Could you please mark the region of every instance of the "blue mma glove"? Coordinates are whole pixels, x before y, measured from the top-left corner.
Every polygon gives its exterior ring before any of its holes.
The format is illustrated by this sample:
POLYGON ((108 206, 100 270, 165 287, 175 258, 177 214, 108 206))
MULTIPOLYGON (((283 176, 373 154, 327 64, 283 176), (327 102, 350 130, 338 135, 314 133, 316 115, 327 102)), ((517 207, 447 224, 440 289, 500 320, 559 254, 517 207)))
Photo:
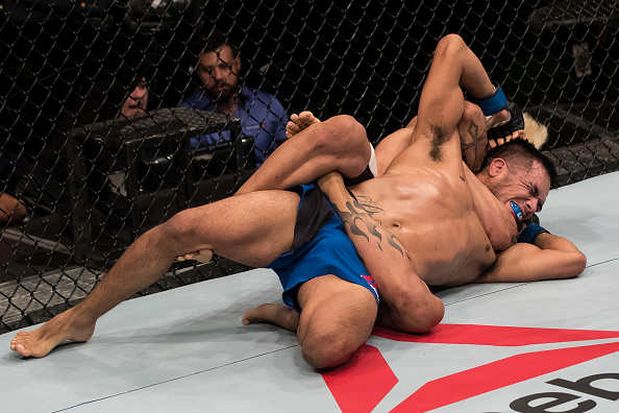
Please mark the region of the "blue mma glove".
POLYGON ((544 228, 537 223, 531 222, 525 227, 523 231, 519 234, 517 242, 522 243, 527 243, 534 244, 536 237, 542 233, 549 233, 549 231, 544 228))
POLYGON ((510 120, 502 123, 492 128, 488 132, 488 139, 496 139, 506 137, 516 132, 524 129, 524 120, 523 113, 517 104, 508 100, 503 90, 500 86, 496 86, 494 94, 488 97, 480 99, 470 98, 470 101, 474 103, 480 107, 485 116, 491 116, 504 109, 510 113, 510 120))

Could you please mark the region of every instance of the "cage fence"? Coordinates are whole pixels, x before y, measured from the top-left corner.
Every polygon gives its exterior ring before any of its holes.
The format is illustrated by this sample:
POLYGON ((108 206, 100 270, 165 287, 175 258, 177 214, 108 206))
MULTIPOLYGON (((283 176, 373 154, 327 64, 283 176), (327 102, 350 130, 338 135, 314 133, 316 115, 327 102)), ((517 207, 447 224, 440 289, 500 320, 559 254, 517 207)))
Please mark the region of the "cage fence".
MULTIPOLYGON (((276 0, 255 2, 190 0, 5 0, 0 3, 0 217, 0 333, 47 319, 84 297, 134 238, 181 210, 232 195, 277 143, 275 137, 247 132, 246 120, 266 135, 268 119, 309 109, 321 118, 343 113, 357 117, 374 143, 403 125, 415 114, 422 85, 437 41, 445 34, 458 32, 479 56, 494 81, 501 84, 511 98, 549 129, 549 139, 542 149, 557 163, 560 186, 618 169, 619 161, 619 83, 618 6, 615 0, 519 0, 511 2, 424 0, 413 2, 366 0, 341 3, 276 0), (225 115, 186 103, 202 88, 200 53, 216 32, 239 50, 238 89, 259 91, 263 112, 251 107, 249 120, 225 115), (196 137, 212 134, 224 138, 196 144, 196 137), (148 92, 148 101, 141 96, 125 106, 139 90, 148 92), (275 96, 276 100, 264 102, 264 96, 275 96)), ((239 271, 244 266, 218 257, 211 264, 175 263, 160 281, 141 295, 239 271)))

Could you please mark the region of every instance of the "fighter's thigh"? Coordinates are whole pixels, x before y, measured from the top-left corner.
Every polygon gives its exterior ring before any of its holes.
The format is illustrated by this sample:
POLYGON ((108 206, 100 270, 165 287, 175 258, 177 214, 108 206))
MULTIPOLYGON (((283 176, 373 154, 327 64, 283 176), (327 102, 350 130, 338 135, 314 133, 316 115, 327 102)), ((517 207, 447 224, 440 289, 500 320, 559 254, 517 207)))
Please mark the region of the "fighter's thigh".
POLYGON ((339 354, 344 357, 351 354, 367 340, 370 335, 376 319, 378 305, 372 293, 365 288, 341 279, 333 275, 325 275, 311 280, 302 285, 299 291, 298 300, 301 307, 301 312, 297 334, 305 354, 312 353, 319 357, 325 352, 331 354, 339 354))
POLYGON ((181 234, 178 238, 179 253, 189 252, 204 248, 211 248, 219 255, 252 266, 264 266, 292 247, 299 197, 295 192, 273 190, 248 193, 228 198, 209 204, 183 211, 175 215, 168 223, 173 233, 181 234))

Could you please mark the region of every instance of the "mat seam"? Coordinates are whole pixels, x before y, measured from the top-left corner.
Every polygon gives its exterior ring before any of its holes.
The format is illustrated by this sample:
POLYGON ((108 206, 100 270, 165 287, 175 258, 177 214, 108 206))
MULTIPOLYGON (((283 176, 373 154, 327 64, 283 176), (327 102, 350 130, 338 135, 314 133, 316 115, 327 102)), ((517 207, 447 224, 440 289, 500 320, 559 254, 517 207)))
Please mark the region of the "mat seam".
POLYGON ((501 292, 512 289, 517 288, 519 288, 531 284, 531 282, 526 282, 528 283, 519 283, 519 284, 488 292, 470 297, 465 298, 449 303, 445 304, 446 307, 455 304, 459 303, 486 296, 501 292))
POLYGON ((290 349, 298 346, 298 344, 288 346, 262 353, 231 362, 225 363, 220 365, 186 374, 158 382, 121 392, 81 402, 77 404, 53 411, 50 413, 58 413, 63 412, 83 406, 118 397, 124 395, 165 384, 180 380, 207 372, 212 371, 239 363, 248 361, 256 358, 290 349))
MULTIPOLYGON (((227 363, 175 377, 159 382, 143 386, 125 391, 93 399, 81 402, 77 404, 53 411, 50 413, 60 413, 80 407, 110 399, 135 392, 180 380, 207 372, 216 370, 225 367, 248 361, 256 358, 290 349, 299 346, 295 344, 285 347, 227 363)), ((478 298, 529 285, 534 282, 526 282, 500 289, 466 298, 446 304, 444 306, 449 306, 478 298)), ((590 268, 615 261, 619 261, 619 256, 586 266, 586 268, 590 268)))

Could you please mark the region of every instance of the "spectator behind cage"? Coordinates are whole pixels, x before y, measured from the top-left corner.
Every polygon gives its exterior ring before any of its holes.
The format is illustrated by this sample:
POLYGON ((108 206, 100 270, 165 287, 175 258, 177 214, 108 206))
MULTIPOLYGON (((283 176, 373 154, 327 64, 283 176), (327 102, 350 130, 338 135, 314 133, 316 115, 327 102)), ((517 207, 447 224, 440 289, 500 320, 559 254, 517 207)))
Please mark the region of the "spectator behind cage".
MULTIPOLYGON (((35 208, 41 213, 68 214, 72 202, 68 197, 66 177, 69 172, 63 169, 64 163, 60 161, 62 143, 67 138, 57 135, 59 131, 53 130, 45 141, 45 150, 34 150, 26 148, 16 137, 12 136, 5 142, 0 158, 0 229, 7 225, 15 225, 21 223, 35 208)), ((58 121, 57 129, 65 132, 74 126, 111 119, 116 117, 133 118, 144 115, 148 104, 149 92, 145 77, 150 73, 143 64, 136 70, 130 70, 125 66, 113 76, 105 77, 94 84, 87 83, 81 84, 86 93, 80 88, 64 109, 64 117, 58 121)), ((93 169, 88 175, 89 196, 97 200, 97 204, 104 203, 104 209, 109 208, 112 203, 104 175, 93 169)), ((99 149, 86 146, 83 151, 96 159, 99 149)))
MULTIPOLYGON (((197 74, 202 84, 189 98, 182 102, 181 106, 226 114, 240 119, 243 134, 253 138, 256 167, 260 166, 263 162, 274 149, 285 140, 285 127, 287 120, 287 115, 283 107, 276 97, 246 86, 239 86, 239 71, 241 67, 241 60, 239 50, 219 32, 213 32, 199 56, 197 74)), ((197 148, 230 140, 230 134, 227 130, 220 133, 214 133, 193 137, 190 141, 192 148, 197 148)))
POLYGON ((135 85, 123 103, 120 110, 120 116, 127 118, 134 118, 142 116, 146 114, 147 106, 148 106, 149 92, 146 78, 142 76, 138 76, 136 79, 135 85))

